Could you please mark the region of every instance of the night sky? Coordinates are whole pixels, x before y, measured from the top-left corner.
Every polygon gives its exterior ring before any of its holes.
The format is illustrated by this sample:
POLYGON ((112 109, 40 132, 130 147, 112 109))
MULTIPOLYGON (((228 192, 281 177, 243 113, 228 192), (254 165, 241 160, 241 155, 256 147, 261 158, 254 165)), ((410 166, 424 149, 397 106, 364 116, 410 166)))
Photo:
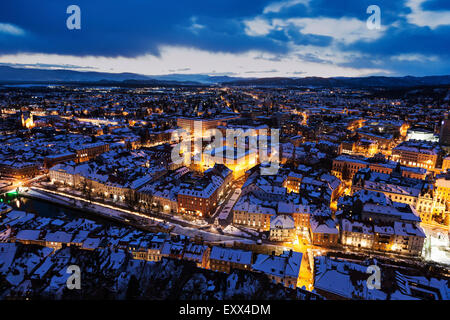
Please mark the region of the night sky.
POLYGON ((358 76, 375 75, 399 76, 408 75, 439 75, 450 74, 450 0, 410 0, 406 1, 388 0, 290 0, 278 2, 271 0, 191 0, 187 1, 163 0, 94 1, 89 0, 2 0, 0 4, 0 65, 114 72, 132 72, 151 75, 170 73, 224 75, 246 77, 358 76), (78 5, 81 10, 81 30, 69 30, 66 26, 67 15, 66 10, 69 5, 78 5), (378 5, 381 10, 381 28, 377 30, 367 28, 366 21, 370 15, 366 12, 368 5, 378 5))

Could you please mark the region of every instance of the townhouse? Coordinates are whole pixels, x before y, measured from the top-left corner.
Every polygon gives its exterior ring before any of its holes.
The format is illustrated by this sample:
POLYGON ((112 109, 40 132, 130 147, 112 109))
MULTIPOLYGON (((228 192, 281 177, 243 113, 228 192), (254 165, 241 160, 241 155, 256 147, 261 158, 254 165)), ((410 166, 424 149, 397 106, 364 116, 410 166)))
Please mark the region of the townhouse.
POLYGON ((280 256, 276 256, 273 252, 271 255, 262 254, 258 254, 252 267, 252 270, 266 274, 272 282, 283 285, 290 288, 296 288, 299 277, 303 255, 299 252, 295 252, 291 251, 284 251, 280 256))
POLYGON ((210 269, 214 271, 229 273, 234 269, 248 270, 252 270, 252 252, 238 249, 227 248, 225 247, 213 246, 211 250, 210 257, 210 269))

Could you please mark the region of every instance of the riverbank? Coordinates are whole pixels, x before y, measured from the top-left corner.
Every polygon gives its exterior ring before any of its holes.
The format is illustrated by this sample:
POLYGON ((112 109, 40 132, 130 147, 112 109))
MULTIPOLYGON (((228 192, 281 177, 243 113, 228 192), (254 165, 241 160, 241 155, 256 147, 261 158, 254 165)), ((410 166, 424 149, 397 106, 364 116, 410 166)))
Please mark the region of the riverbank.
POLYGON ((202 238, 204 241, 214 243, 227 243, 238 242, 250 244, 255 244, 254 241, 237 236, 227 235, 223 235, 201 230, 195 225, 190 226, 188 225, 183 226, 177 223, 168 222, 161 219, 149 216, 128 210, 98 203, 90 203, 86 200, 76 196, 64 194, 56 191, 52 191, 37 187, 32 187, 25 191, 21 191, 20 196, 46 201, 71 209, 75 209, 104 218, 110 219, 117 222, 133 226, 143 230, 160 225, 166 226, 167 230, 171 230, 171 233, 193 237, 197 236, 202 238))

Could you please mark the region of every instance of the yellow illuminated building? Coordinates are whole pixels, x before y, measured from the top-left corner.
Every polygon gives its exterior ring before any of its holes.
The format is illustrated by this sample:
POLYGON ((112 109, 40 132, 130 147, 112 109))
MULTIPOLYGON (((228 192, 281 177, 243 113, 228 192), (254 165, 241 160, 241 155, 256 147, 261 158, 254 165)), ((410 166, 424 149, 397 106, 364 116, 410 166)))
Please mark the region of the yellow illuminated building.
POLYGON ((223 147, 204 152, 202 155, 202 165, 204 169, 211 168, 216 164, 223 164, 233 171, 233 177, 237 179, 243 176, 245 172, 258 164, 258 157, 257 153, 249 150, 242 152, 234 148, 227 147, 223 147))

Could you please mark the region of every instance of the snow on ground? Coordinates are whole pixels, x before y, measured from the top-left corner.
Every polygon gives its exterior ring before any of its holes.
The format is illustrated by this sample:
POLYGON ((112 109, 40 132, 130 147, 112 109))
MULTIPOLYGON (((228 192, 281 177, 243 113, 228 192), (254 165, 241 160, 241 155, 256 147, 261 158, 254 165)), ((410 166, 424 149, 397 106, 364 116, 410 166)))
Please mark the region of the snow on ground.
POLYGON ((236 189, 233 194, 220 213, 218 218, 221 220, 226 220, 239 197, 241 193, 241 189, 236 189))
POLYGON ((450 249, 448 246, 448 240, 446 241, 441 240, 437 238, 431 237, 431 252, 429 258, 429 260, 445 264, 450 265, 450 249))
POLYGON ((187 220, 182 217, 183 216, 174 215, 169 217, 174 220, 180 221, 191 224, 193 225, 203 227, 201 226, 206 226, 209 224, 204 220, 200 219, 192 220, 187 220))
POLYGON ((448 265, 450 265, 450 250, 449 233, 433 228, 423 227, 424 230, 427 236, 424 246, 424 258, 427 260, 436 262, 448 265))
POLYGON ((223 231, 224 233, 233 235, 243 237, 249 238, 251 236, 246 233, 231 225, 228 225, 223 231))
POLYGON ((197 219, 196 220, 190 221, 190 223, 198 226, 207 226, 208 224, 205 220, 197 219))
POLYGON ((217 234, 196 229, 187 227, 183 227, 176 225, 173 231, 174 234, 184 235, 192 237, 197 236, 201 236, 205 241, 210 242, 222 242, 222 243, 226 242, 233 243, 234 241, 254 244, 256 242, 249 240, 245 240, 242 238, 234 236, 217 234))
POLYGON ((260 236, 259 232, 258 232, 254 230, 249 228, 243 227, 240 226, 239 228, 244 231, 251 234, 256 237, 259 237, 260 236))
MULTIPOLYGON (((233 241, 248 242, 241 238, 244 237, 248 237, 248 235, 242 232, 242 235, 236 234, 231 236, 212 233, 212 232, 203 231, 192 227, 185 227, 169 222, 165 223, 175 227, 173 233, 192 237, 197 236, 201 236, 206 241, 214 242, 233 241)), ((29 189, 28 194, 32 196, 65 205, 69 205, 77 208, 86 210, 86 201, 78 200, 73 200, 63 196, 48 193, 45 191, 35 190, 29 189)), ((102 215, 118 218, 122 220, 130 213, 124 212, 99 205, 90 203, 88 208, 102 215)), ((153 220, 159 220, 161 219, 147 218, 153 220)))

